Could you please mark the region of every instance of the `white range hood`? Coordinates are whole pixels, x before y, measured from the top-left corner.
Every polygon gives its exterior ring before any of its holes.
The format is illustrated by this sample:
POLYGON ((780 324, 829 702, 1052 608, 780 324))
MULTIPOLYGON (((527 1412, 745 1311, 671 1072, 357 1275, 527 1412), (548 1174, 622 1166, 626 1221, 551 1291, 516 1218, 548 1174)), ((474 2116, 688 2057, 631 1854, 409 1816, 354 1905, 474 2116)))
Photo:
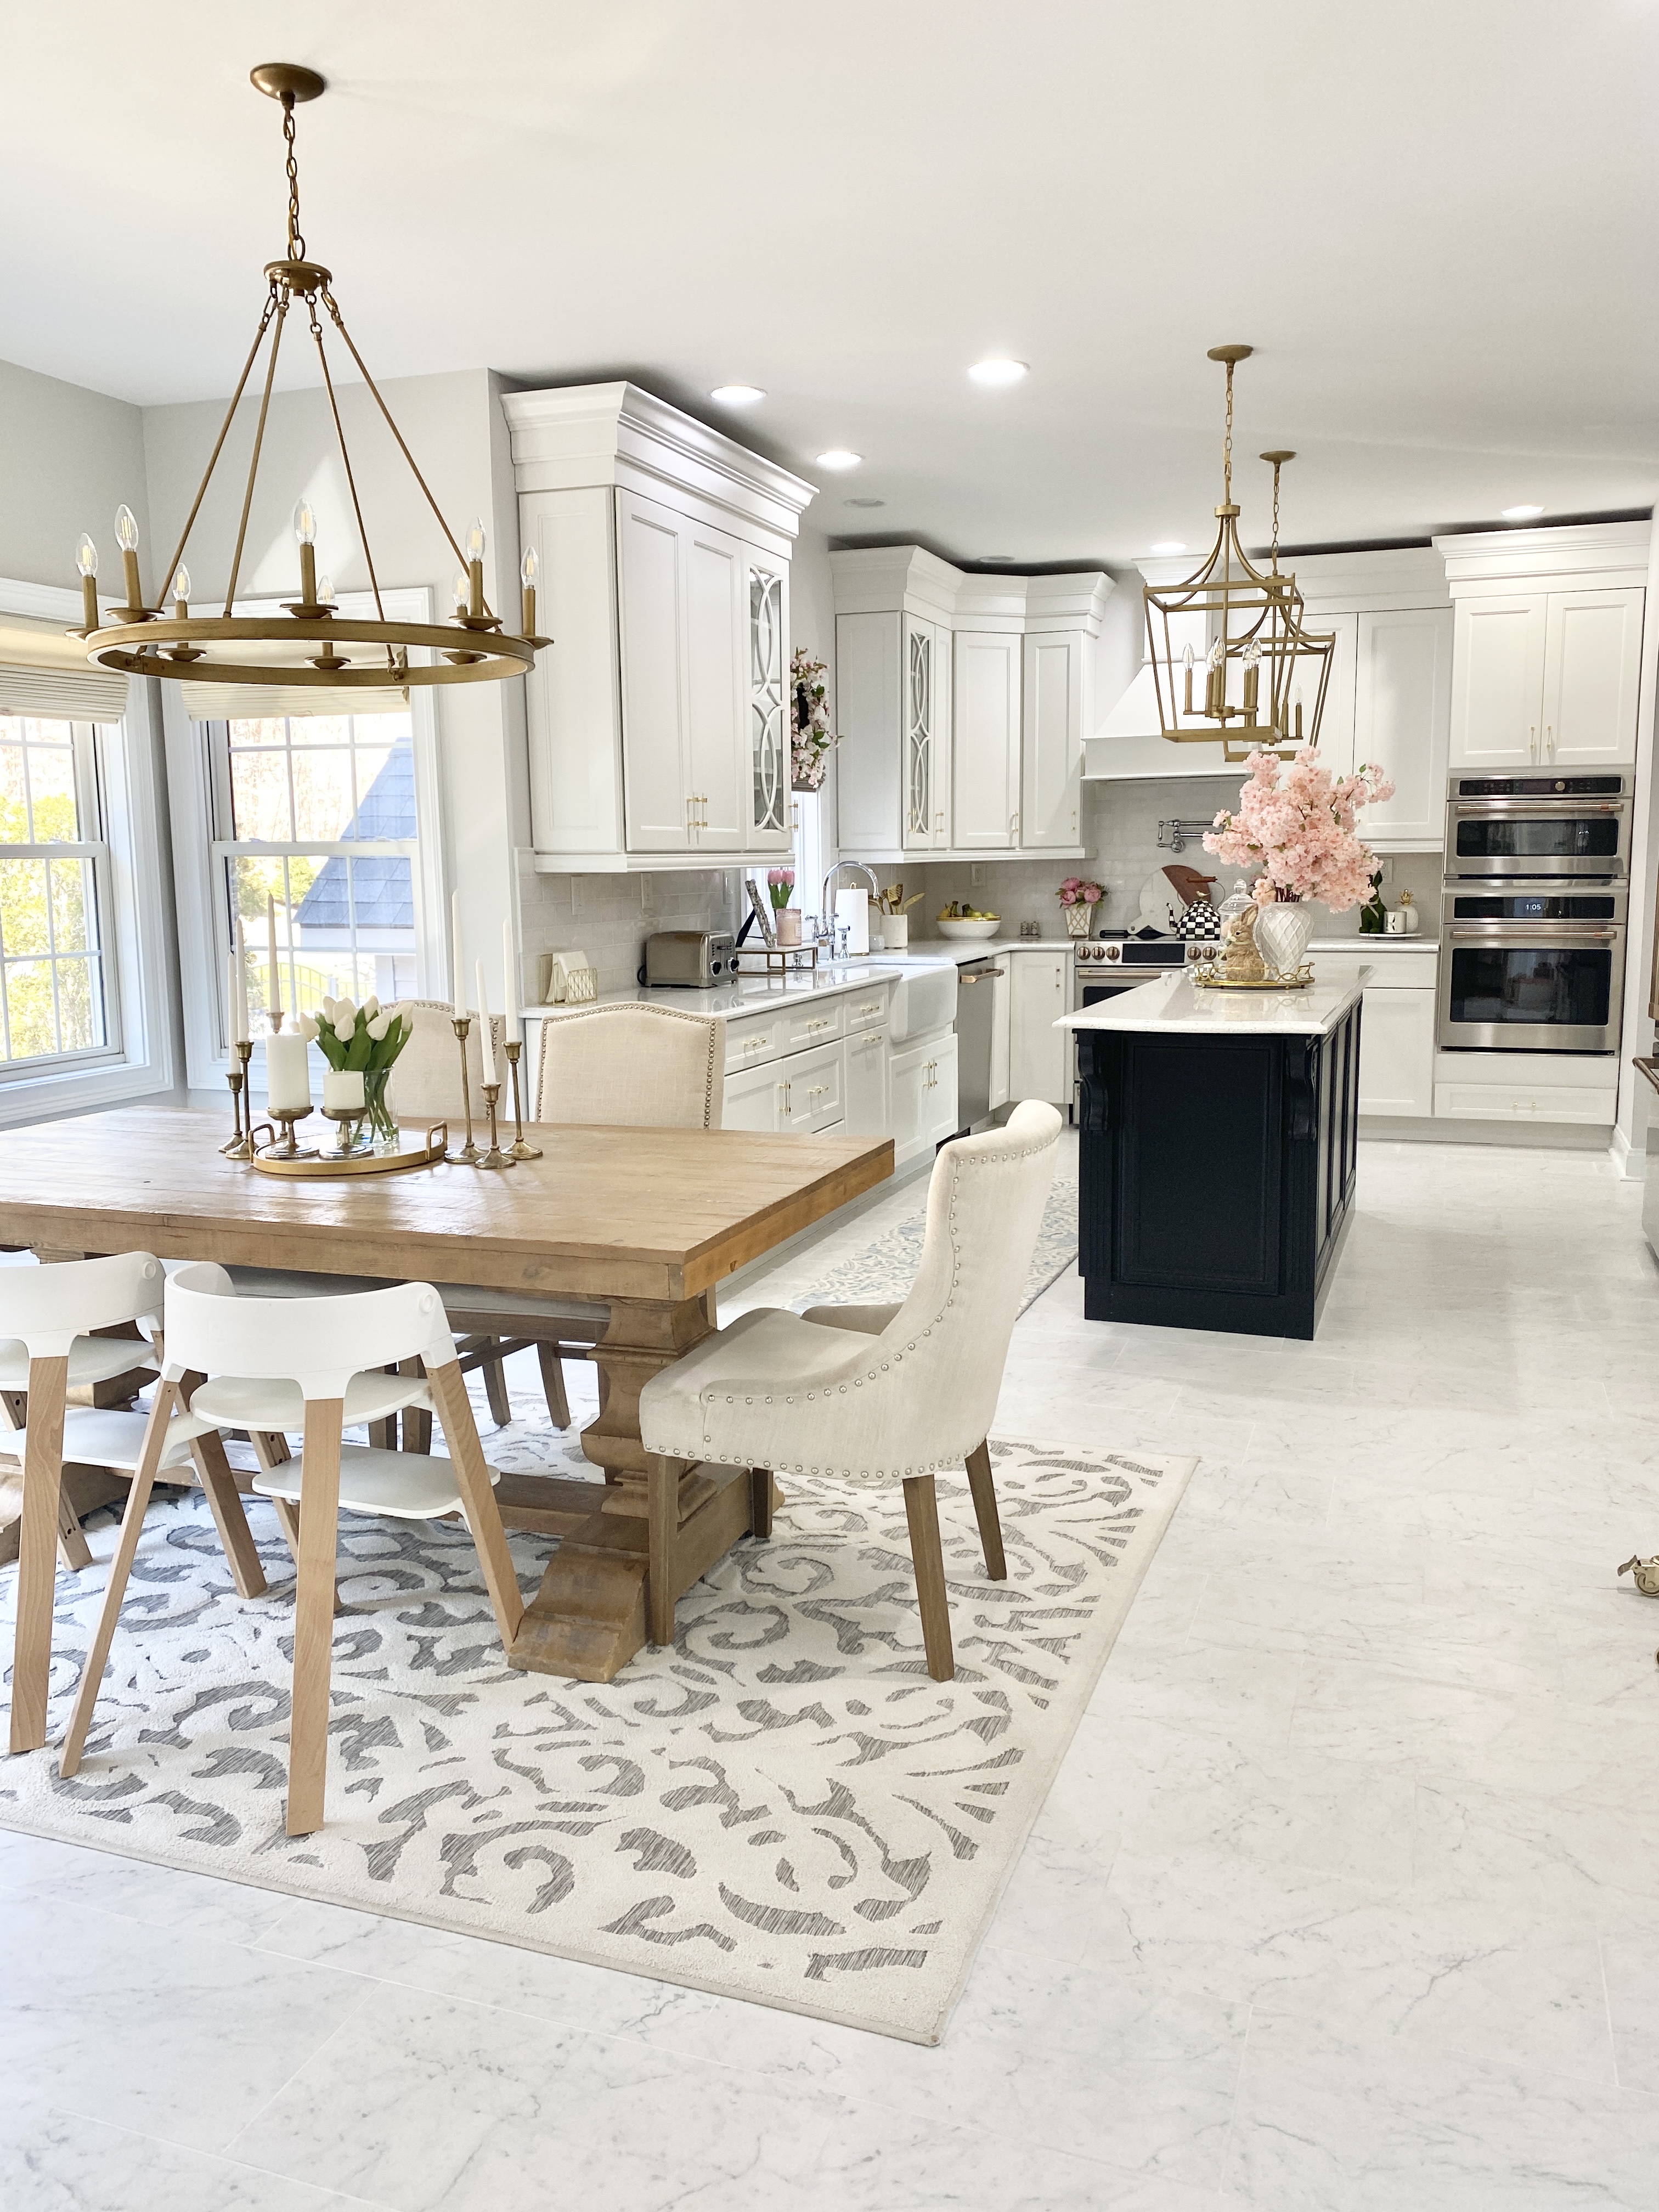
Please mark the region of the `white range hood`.
MULTIPOLYGON (((1221 739, 1200 743, 1170 741, 1162 735, 1152 661, 1147 660, 1097 731, 1085 738, 1083 776, 1086 781, 1238 776, 1239 769, 1226 762, 1221 739)), ((1165 696, 1176 696, 1171 671, 1165 696)), ((1206 727, 1200 717, 1193 717, 1192 727, 1206 727)))

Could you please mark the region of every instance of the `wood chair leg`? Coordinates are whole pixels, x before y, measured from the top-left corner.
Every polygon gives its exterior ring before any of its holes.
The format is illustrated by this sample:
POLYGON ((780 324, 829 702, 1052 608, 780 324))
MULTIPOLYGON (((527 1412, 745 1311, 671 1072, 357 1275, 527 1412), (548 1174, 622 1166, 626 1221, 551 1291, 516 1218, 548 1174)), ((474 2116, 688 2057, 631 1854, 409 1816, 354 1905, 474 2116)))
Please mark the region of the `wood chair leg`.
MULTIPOLYGON (((410 1407, 402 1412, 402 1449, 428 1455, 431 1449, 432 1414, 426 1407, 410 1407)), ((422 1376, 425 1370, 419 1358, 405 1359, 399 1364, 399 1372, 411 1376, 422 1376)))
POLYGON ((967 1458, 966 1468, 989 1580, 1001 1581, 1008 1578, 996 1498, 988 1447, 983 1441, 967 1458))
POLYGON ((560 1347, 556 1344, 543 1342, 537 1346, 542 1382, 550 1416, 556 1426, 562 1430, 569 1428, 571 1416, 563 1376, 560 1347))
POLYGON ((215 1431, 191 1441, 191 1453, 198 1479, 209 1504, 239 1596, 247 1600, 265 1595, 267 1584, 255 1541, 249 1526, 234 1474, 227 1460, 222 1437, 215 1431))
POLYGON ((428 1377, 462 1498, 463 1510, 477 1550, 504 1649, 510 1651, 522 1618, 524 1603, 459 1365, 452 1363, 429 1369, 428 1377))
MULTIPOLYGON (((398 1415, 394 1413, 367 1425, 368 1443, 370 1448, 393 1451, 398 1446, 398 1415)), ((397 1374, 399 1370, 395 1364, 381 1370, 388 1374, 397 1374)))
POLYGON ((68 1779, 78 1771, 149 1503, 166 1443, 166 1433, 179 1393, 175 1384, 164 1381, 157 1386, 139 1461, 132 1478, 101 1613, 85 1660, 76 1704, 60 1757, 59 1777, 68 1779))
POLYGON ((489 1360, 482 1364, 486 1396, 492 1418, 499 1427, 510 1424, 512 1415, 503 1365, 500 1360, 489 1360))
POLYGON ((674 1559, 678 1522, 679 1462, 659 1455, 647 1453, 648 1564, 647 1591, 647 1636, 653 1646, 672 1645, 675 1639, 674 1559))
POLYGON ((771 1470, 768 1468, 751 1468, 750 1472, 751 1533, 758 1540, 769 1540, 772 1534, 773 1516, 773 1480, 771 1470))
POLYGON ((28 1424, 19 1538, 18 1595, 15 1634, 9 1748, 15 1753, 41 1748, 46 1739, 62 1480, 62 1451, 68 1370, 67 1356, 31 1360, 28 1385, 28 1424))
POLYGON ((62 1483, 61 1474, 58 1515, 58 1551, 64 1566, 70 1572, 79 1572, 92 1564, 92 1555, 66 1484, 62 1483))
POLYGON ((302 1458, 302 1492, 294 1658, 286 1832, 293 1837, 313 1832, 324 1824, 332 1637, 337 1595, 337 1525, 343 1407, 342 1400, 307 1400, 302 1458))
MULTIPOLYGON (((251 1432, 251 1442, 263 1469, 268 1473, 292 1460, 285 1437, 280 1432, 251 1432)), ((270 1502, 298 1571, 300 1556, 300 1505, 283 1498, 271 1498, 270 1502)), ((347 1610, 339 1595, 337 1577, 334 1610, 337 1616, 347 1610)))
POLYGON ((929 1475, 906 1479, 902 1484, 928 1670, 933 1680, 943 1681, 953 1679, 955 1670, 934 1478, 929 1475))

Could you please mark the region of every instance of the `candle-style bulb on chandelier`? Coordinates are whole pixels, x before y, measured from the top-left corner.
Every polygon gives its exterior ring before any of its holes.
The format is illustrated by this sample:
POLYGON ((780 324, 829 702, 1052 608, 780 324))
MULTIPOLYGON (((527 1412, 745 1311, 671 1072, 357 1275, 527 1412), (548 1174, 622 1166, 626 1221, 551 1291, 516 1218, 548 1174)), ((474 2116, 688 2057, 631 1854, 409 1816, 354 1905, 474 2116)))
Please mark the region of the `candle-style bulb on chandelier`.
POLYGON ((1274 466, 1272 564, 1264 571, 1251 562, 1240 541, 1231 480, 1235 368, 1254 349, 1231 343, 1210 349, 1208 356, 1225 368, 1225 425, 1223 445, 1223 501, 1214 510, 1218 527, 1213 545, 1200 568, 1176 583, 1146 586, 1144 592, 1150 656, 1162 736, 1174 743, 1222 743, 1226 761, 1239 762, 1258 749, 1287 754, 1298 745, 1316 744, 1335 638, 1306 629, 1304 602, 1292 574, 1279 570, 1279 471, 1294 454, 1282 450, 1261 456, 1274 466))
POLYGON ((127 673, 231 684, 318 686, 346 692, 459 682, 502 680, 524 674, 549 639, 534 634, 535 593, 530 576, 524 579, 522 634, 513 634, 487 603, 483 581, 484 526, 475 520, 463 548, 451 530, 347 328, 327 268, 310 258, 301 226, 294 110, 324 93, 325 79, 303 65, 268 63, 251 72, 252 85, 282 106, 288 190, 286 251, 264 268, 266 297, 254 338, 176 547, 163 568, 157 605, 145 604, 140 578, 137 520, 125 504, 115 519, 126 599, 101 615, 97 603, 97 546, 83 533, 76 554, 83 596, 82 636, 93 663, 127 673), (237 593, 280 348, 288 317, 301 307, 319 365, 353 520, 374 608, 374 618, 344 615, 335 605, 331 584, 319 574, 319 520, 309 499, 301 495, 293 511, 300 592, 278 615, 237 613, 237 593), (463 573, 449 624, 387 620, 325 340, 324 318, 362 379, 463 573), (261 352, 266 354, 263 383, 221 614, 191 614, 185 554, 261 352), (169 585, 173 610, 164 611, 169 585))

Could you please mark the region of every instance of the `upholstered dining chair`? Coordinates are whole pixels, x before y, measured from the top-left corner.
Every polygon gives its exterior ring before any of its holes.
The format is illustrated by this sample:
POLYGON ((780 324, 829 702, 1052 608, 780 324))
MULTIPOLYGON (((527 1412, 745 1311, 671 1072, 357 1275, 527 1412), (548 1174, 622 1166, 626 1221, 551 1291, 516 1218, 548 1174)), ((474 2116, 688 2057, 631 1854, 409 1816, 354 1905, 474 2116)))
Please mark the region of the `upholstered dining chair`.
POLYGON ((339 1511, 423 1521, 463 1513, 472 1536, 504 1649, 511 1649, 524 1607, 451 1334, 435 1288, 416 1282, 328 1298, 242 1297, 224 1269, 207 1262, 175 1273, 165 1285, 164 1364, 59 1769, 64 1778, 78 1771, 154 1480, 166 1462, 175 1432, 209 1424, 272 1433, 301 1427, 303 1450, 256 1477, 255 1491, 277 1502, 299 1549, 287 1826, 289 1835, 307 1834, 322 1825, 330 1705, 331 1652, 339 1511), (342 1445, 344 1425, 373 1420, 428 1393, 445 1432, 448 1457, 342 1445), (407 1360, 424 1366, 425 1380, 393 1370, 407 1360), (185 1400, 185 1378, 204 1375, 185 1400))
MULTIPOLYGON (((719 1128, 724 1088, 724 1020, 649 1003, 620 1002, 549 1015, 544 1019, 530 1115, 537 1123, 592 1126, 719 1128)), ((451 1324, 461 1335, 464 1362, 481 1342, 497 1360, 534 1344, 552 1419, 562 1429, 571 1419, 561 1363, 567 1358, 587 1358, 608 1325, 609 1310, 603 1301, 535 1296, 447 1284, 441 1287, 451 1324)), ((498 1410, 492 1394, 491 1407, 500 1421, 508 1418, 504 1401, 498 1410)))
POLYGON ((1006 1570, 986 1437, 993 1419, 1010 1341, 1052 1182, 1061 1118, 1050 1104, 1024 1102, 1004 1127, 945 1144, 932 1171, 921 1261, 908 1296, 899 1304, 815 1308, 804 1314, 757 1308, 650 1379, 640 1395, 641 1433, 648 1455, 648 1629, 653 1644, 672 1642, 677 1462, 709 1462, 750 1468, 754 1533, 770 1534, 774 1471, 815 1474, 862 1487, 902 1482, 929 1674, 949 1680, 955 1668, 934 1484, 939 1468, 965 1466, 990 1579, 1005 1580, 1006 1570))

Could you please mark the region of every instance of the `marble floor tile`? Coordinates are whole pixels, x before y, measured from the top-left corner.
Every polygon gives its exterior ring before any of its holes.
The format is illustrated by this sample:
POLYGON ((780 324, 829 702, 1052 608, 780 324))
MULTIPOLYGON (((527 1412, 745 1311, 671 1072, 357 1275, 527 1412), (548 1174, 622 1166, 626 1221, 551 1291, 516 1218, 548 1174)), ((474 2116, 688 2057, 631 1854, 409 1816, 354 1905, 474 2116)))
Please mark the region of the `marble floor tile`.
POLYGON ((351 2212, 372 2201, 353 2198, 85 2118, 56 2112, 21 2130, 10 2123, 0 2135, 0 2203, 9 2212, 351 2212))

